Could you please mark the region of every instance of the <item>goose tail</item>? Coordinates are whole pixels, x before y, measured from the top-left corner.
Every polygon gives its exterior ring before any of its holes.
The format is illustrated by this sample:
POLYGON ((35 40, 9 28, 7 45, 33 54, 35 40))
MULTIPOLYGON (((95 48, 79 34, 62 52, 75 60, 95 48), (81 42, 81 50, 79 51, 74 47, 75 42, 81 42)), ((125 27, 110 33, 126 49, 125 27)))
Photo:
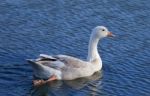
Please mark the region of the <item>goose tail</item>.
POLYGON ((28 63, 31 64, 33 71, 34 77, 38 78, 47 79, 51 76, 53 72, 52 71, 53 69, 43 65, 44 64, 41 64, 35 60, 33 59, 27 59, 28 63))
POLYGON ((44 65, 41 64, 35 61, 37 60, 33 59, 27 59, 28 63, 32 65, 33 69, 42 70, 44 65))
POLYGON ((60 71, 54 69, 50 67, 44 65, 37 61, 36 62, 36 58, 35 60, 33 59, 27 59, 28 63, 31 64, 32 68, 33 68, 33 72, 34 76, 40 78, 47 79, 53 75, 55 74, 57 77, 61 77, 56 75, 60 74, 59 75, 61 74, 60 71))

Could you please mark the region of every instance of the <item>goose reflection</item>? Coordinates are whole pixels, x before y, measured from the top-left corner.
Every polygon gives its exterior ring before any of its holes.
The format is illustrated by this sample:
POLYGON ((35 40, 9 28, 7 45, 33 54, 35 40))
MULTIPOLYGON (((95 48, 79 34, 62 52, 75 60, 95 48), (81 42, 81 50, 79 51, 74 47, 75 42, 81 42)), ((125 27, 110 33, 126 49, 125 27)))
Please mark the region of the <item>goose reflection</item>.
POLYGON ((75 94, 77 94, 74 96, 82 96, 80 95, 84 96, 83 93, 86 92, 86 94, 91 94, 93 96, 95 95, 97 91, 97 87, 100 87, 101 86, 102 70, 101 72, 97 72, 91 76, 89 77, 80 78, 75 80, 67 81, 53 81, 48 84, 43 85, 39 87, 34 87, 31 91, 31 92, 30 96, 69 96, 75 94), (87 88, 90 89, 90 93, 89 90, 87 92, 87 88), (80 91, 83 90, 83 92, 80 91))

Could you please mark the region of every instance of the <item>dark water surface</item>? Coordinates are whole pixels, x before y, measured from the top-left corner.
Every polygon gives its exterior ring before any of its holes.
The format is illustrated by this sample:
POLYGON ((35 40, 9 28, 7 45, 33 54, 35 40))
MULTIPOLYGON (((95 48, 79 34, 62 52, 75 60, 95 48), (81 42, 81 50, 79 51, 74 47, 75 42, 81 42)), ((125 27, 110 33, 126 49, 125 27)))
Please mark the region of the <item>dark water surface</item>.
POLYGON ((0 3, 0 96, 150 96, 150 0, 1 0, 0 3), (108 27, 110 31, 114 32, 118 37, 111 39, 104 39, 100 41, 99 47, 99 51, 103 61, 103 68, 102 73, 98 73, 88 78, 84 78, 76 80, 70 81, 57 81, 39 88, 33 88, 32 83, 32 71, 31 66, 27 63, 25 59, 30 58, 36 58, 40 53, 51 54, 64 54, 73 56, 85 59, 87 55, 87 50, 89 38, 92 28, 98 25, 103 25, 108 27))

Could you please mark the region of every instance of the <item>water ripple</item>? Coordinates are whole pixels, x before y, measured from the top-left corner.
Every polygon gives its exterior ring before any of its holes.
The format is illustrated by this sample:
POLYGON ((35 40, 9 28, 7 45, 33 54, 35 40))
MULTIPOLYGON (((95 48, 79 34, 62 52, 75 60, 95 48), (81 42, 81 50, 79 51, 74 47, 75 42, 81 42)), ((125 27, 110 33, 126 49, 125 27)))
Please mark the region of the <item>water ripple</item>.
POLYGON ((0 3, 0 64, 0 96, 42 96, 46 94, 49 96, 69 96, 84 96, 91 95, 97 96, 102 95, 109 96, 149 96, 150 92, 150 77, 149 79, 150 71, 150 66, 149 61, 150 53, 150 41, 149 34, 150 26, 149 10, 150 8, 148 0, 130 0, 122 1, 124 2, 118 0, 114 1, 102 0, 101 1, 95 0, 94 2, 90 0, 76 0, 72 1, 68 0, 59 0, 54 1, 46 0, 32 0, 28 1, 22 0, 5 0, 0 3), (59 81, 49 85, 34 89, 32 85, 32 71, 31 66, 27 64, 26 59, 31 58, 36 58, 40 53, 51 54, 64 54, 86 59, 89 37, 91 33, 91 29, 98 25, 103 25, 108 27, 116 36, 116 38, 108 39, 104 39, 100 41, 99 48, 99 52, 103 61, 103 78, 98 78, 93 80, 97 75, 93 78, 87 79, 80 79, 73 81, 59 81))

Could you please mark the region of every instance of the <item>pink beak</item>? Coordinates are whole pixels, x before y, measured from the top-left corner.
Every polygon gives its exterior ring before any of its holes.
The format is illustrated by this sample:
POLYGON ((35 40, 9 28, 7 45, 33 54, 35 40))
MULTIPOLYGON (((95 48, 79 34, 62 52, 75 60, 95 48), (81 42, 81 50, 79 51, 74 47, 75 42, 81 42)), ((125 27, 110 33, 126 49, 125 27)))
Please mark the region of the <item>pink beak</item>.
POLYGON ((107 37, 115 37, 114 33, 113 35, 112 33, 113 32, 108 32, 107 37))

